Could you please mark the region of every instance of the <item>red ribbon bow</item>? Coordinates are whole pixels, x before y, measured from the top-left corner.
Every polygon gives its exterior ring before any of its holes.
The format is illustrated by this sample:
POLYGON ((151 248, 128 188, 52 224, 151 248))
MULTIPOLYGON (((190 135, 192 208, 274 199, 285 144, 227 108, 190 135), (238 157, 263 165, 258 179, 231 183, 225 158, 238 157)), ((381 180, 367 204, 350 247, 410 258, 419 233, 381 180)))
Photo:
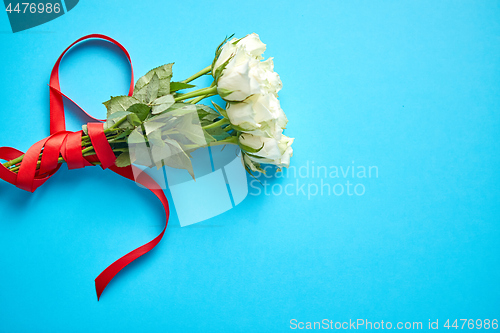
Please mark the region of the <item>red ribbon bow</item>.
MULTIPOLYGON (((118 46, 125 54, 129 61, 132 74, 129 92, 129 96, 133 95, 134 84, 133 69, 130 57, 126 49, 119 43, 108 36, 97 34, 91 34, 77 40, 64 50, 56 62, 52 71, 49 84, 50 90, 50 136, 37 142, 25 153, 17 174, 0 164, 0 178, 26 191, 33 192, 53 175, 62 166, 58 162, 60 155, 66 161, 69 169, 82 168, 86 166, 93 166, 92 162, 99 162, 103 169, 108 168, 114 172, 126 178, 136 181, 150 190, 159 198, 165 210, 166 216, 166 221, 164 229, 156 238, 118 259, 99 274, 95 281, 95 286, 98 300, 107 285, 117 273, 130 263, 155 247, 162 238, 167 227, 169 214, 168 202, 163 192, 154 180, 145 174, 141 174, 141 179, 134 179, 133 166, 121 168, 115 166, 115 156, 104 134, 102 121, 91 116, 80 107, 83 112, 93 119, 100 122, 92 122, 87 124, 89 137, 97 155, 83 157, 81 146, 82 131, 74 132, 66 131, 63 96, 75 103, 60 91, 59 76, 59 68, 60 62, 66 52, 77 43, 85 40, 94 38, 106 40, 118 46), (39 169, 36 168, 40 152, 43 153, 39 169)), ((13 160, 24 154, 20 150, 8 147, 0 147, 0 159, 13 160)))

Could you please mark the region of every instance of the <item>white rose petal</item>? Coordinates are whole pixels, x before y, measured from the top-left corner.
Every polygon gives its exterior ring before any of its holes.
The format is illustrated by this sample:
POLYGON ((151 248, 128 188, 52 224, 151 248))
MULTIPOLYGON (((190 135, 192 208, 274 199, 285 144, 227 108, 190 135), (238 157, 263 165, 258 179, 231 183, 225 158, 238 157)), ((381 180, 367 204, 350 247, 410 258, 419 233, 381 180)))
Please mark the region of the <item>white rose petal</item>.
POLYGON ((280 106, 279 100, 272 94, 261 95, 256 94, 251 96, 239 103, 228 103, 227 112, 231 124, 235 125, 254 135, 273 137, 279 140, 283 129, 285 128, 288 121, 283 111, 280 106))
POLYGON ((257 152, 248 154, 248 158, 257 163, 273 164, 279 167, 288 167, 290 163, 290 158, 293 154, 293 150, 291 146, 294 140, 294 139, 283 135, 279 141, 273 138, 268 138, 259 136, 255 136, 244 132, 239 139, 241 144, 254 149, 261 149, 257 152))
POLYGON ((219 56, 216 61, 214 65, 214 69, 216 69, 227 61, 235 52, 237 48, 234 44, 235 39, 231 39, 233 40, 227 42, 223 47, 219 56))
POLYGON ((248 57, 252 57, 259 60, 263 58, 262 55, 266 49, 266 44, 262 43, 259 37, 256 33, 252 33, 238 40, 234 38, 229 41, 222 47, 221 52, 219 56, 214 65, 215 70, 216 69, 227 61, 231 56, 235 54, 237 50, 242 50, 248 57))
POLYGON ((219 94, 227 101, 241 101, 254 94, 264 94, 271 93, 276 94, 282 87, 282 83, 278 74, 274 70, 274 66, 272 57, 265 61, 259 61, 263 59, 262 54, 266 50, 266 45, 260 41, 259 36, 254 33, 247 36, 239 40, 233 39, 224 45, 218 58, 215 63, 214 68, 216 69, 229 60, 217 82, 218 90, 219 94))
POLYGON ((266 48, 266 44, 263 43, 260 39, 259 35, 255 33, 253 33, 246 36, 238 41, 237 46, 243 48, 249 54, 257 58, 258 59, 262 59, 262 54, 265 52, 266 48))
POLYGON ((255 75, 255 69, 258 65, 259 61, 253 58, 248 58, 242 51, 237 51, 233 59, 229 62, 224 71, 217 84, 219 93, 225 100, 236 101, 241 101, 253 94, 261 93, 261 84, 255 75), (226 96, 222 95, 224 91, 228 91, 233 92, 226 96))
POLYGON ((255 59, 246 57, 241 51, 237 51, 233 59, 229 62, 224 71, 217 84, 219 92, 224 99, 228 101, 241 101, 254 94, 260 94, 264 95, 270 93, 276 94, 282 89, 282 84, 278 74, 269 70, 270 67, 267 61, 262 62, 255 59), (227 91, 233 92, 228 95, 224 96, 222 92, 227 91))
POLYGON ((280 140, 278 144, 280 150, 282 155, 280 160, 278 164, 276 165, 279 167, 287 167, 288 169, 290 162, 290 158, 291 158, 293 154, 293 150, 291 146, 294 140, 294 138, 290 138, 284 135, 283 135, 280 140))

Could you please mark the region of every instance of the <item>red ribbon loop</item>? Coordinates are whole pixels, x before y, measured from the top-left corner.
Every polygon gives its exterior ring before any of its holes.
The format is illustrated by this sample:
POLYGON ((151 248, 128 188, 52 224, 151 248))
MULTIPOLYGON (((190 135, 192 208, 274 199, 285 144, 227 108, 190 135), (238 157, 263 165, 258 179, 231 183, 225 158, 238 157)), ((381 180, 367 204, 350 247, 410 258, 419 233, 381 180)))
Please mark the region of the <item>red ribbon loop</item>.
POLYGON ((131 74, 131 80, 128 95, 130 96, 133 94, 134 86, 133 68, 130 56, 127 50, 119 43, 115 40, 105 35, 99 34, 91 34, 80 38, 67 47, 59 57, 56 62, 51 73, 49 87, 50 85, 50 133, 53 134, 57 132, 65 130, 65 121, 64 108, 62 96, 66 97, 76 105, 88 116, 97 121, 101 121, 95 118, 86 112, 75 102, 61 92, 59 81, 59 65, 65 53, 75 45, 83 41, 90 39, 102 39, 110 42, 119 47, 126 56, 130 64, 131 74))
MULTIPOLYGON (((58 158, 62 157, 70 169, 82 168, 86 166, 91 166, 93 162, 99 162, 103 169, 109 169, 126 178, 134 180, 133 166, 119 168, 115 166, 116 157, 107 140, 102 123, 92 122, 87 124, 88 132, 95 154, 87 157, 82 155, 82 131, 74 132, 66 132, 63 98, 64 94, 60 91, 59 76, 59 65, 65 53, 72 47, 82 41, 93 38, 106 40, 118 46, 125 54, 130 63, 131 75, 131 81, 128 96, 133 94, 134 84, 132 63, 127 50, 115 40, 107 36, 98 34, 92 34, 83 37, 71 44, 58 58, 51 73, 50 80, 50 136, 36 143, 25 153, 17 174, 0 164, 0 178, 22 189, 32 192, 52 176, 61 166, 58 158), (41 153, 42 155, 41 161, 38 160, 41 153)), ((164 229, 155 239, 123 256, 105 269, 95 280, 95 284, 98 301, 106 286, 116 274, 133 261, 154 248, 162 238, 167 227, 169 214, 168 202, 163 192, 152 178, 146 176, 138 182, 153 192, 160 200, 165 210, 166 220, 164 229)), ((11 161, 23 155, 21 151, 8 147, 0 147, 0 159, 11 161)), ((80 107, 83 112, 92 119, 100 121, 87 113, 80 107)), ((68 99, 78 106, 74 101, 68 99)))

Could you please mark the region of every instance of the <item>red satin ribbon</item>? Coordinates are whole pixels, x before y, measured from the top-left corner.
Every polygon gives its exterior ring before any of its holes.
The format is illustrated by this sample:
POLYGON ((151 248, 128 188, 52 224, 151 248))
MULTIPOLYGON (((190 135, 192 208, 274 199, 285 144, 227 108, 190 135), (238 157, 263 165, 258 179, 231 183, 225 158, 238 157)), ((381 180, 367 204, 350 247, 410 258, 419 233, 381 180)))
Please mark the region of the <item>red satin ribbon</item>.
MULTIPOLYGON (((66 52, 77 43, 92 38, 106 40, 118 46, 125 54, 129 61, 132 74, 128 96, 133 94, 134 85, 133 70, 130 57, 126 49, 119 43, 108 36, 97 34, 90 34, 79 39, 66 48, 57 60, 50 76, 50 136, 36 143, 25 153, 17 174, 0 164, 0 178, 26 191, 33 192, 53 175, 61 166, 58 160, 61 156, 66 162, 69 169, 81 168, 93 165, 92 162, 99 162, 103 169, 107 168, 124 177, 137 182, 146 187, 157 196, 165 209, 166 221, 164 229, 156 238, 118 259, 104 270, 95 280, 95 286, 98 300, 107 285, 117 273, 133 261, 154 248, 163 237, 168 223, 169 211, 168 202, 163 192, 152 178, 142 172, 140 180, 134 178, 133 166, 119 168, 115 166, 115 156, 105 136, 102 123, 94 122, 87 124, 88 133, 96 154, 91 156, 82 156, 81 141, 83 131, 73 132, 66 131, 63 99, 63 95, 79 106, 60 91, 59 76, 59 67, 61 60, 66 52), (42 157, 38 170, 37 166, 40 153, 42 157)), ((24 154, 16 149, 8 147, 0 147, 0 159, 9 161, 19 157, 24 154)), ((80 107, 83 112, 96 121, 100 121, 87 113, 80 107)))

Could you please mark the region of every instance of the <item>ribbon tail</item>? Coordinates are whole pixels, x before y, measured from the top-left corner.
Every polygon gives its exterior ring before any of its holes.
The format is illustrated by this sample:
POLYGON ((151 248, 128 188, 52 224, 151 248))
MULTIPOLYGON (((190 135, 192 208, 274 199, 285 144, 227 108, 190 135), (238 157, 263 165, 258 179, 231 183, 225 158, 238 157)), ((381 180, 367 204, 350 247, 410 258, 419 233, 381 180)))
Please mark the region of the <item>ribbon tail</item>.
POLYGON ((102 293, 110 281, 124 268, 129 264, 151 250, 159 243, 162 238, 164 234, 166 229, 166 224, 161 233, 155 238, 151 241, 130 252, 114 262, 103 271, 99 275, 95 280, 95 285, 98 302, 102 293))
POLYGON ((103 271, 99 275, 95 280, 95 285, 98 302, 102 293, 111 280, 124 268, 129 264, 140 257, 153 249, 161 240, 167 228, 169 215, 169 208, 167 199, 163 191, 158 188, 158 184, 150 177, 144 174, 139 181, 134 179, 133 166, 123 168, 119 168, 113 165, 110 169, 120 175, 131 180, 135 180, 155 194, 161 202, 165 210, 166 218, 165 227, 159 235, 149 242, 130 252, 114 262, 103 271))
MULTIPOLYGON (((98 300, 108 284, 124 267, 151 250, 159 243, 163 236, 167 227, 169 215, 168 201, 160 187, 152 178, 144 174, 138 179, 134 179, 134 166, 119 168, 115 166, 116 157, 107 140, 102 123, 88 123, 88 133, 97 156, 83 156, 81 144, 82 132, 66 132, 64 106, 62 96, 66 96, 60 91, 59 76, 59 65, 66 52, 76 44, 87 39, 97 38, 106 40, 118 46, 125 54, 130 64, 131 74, 131 79, 128 96, 132 96, 134 88, 133 68, 129 54, 125 48, 115 40, 104 35, 96 34, 91 34, 77 40, 64 50, 57 60, 51 73, 49 85, 50 101, 50 136, 38 142, 27 151, 17 173, 11 171, 0 163, 0 178, 18 187, 31 192, 40 186, 60 168, 59 158, 61 155, 71 169, 89 166, 91 161, 99 161, 104 169, 108 168, 126 178, 133 180, 147 188, 156 195, 164 207, 166 219, 165 226, 160 234, 149 242, 123 256, 108 267, 95 279, 95 286, 98 300), (40 154, 43 155, 37 170, 40 154)), ((6 147, 0 147, 0 159, 12 160, 24 154, 16 149, 6 147)))

